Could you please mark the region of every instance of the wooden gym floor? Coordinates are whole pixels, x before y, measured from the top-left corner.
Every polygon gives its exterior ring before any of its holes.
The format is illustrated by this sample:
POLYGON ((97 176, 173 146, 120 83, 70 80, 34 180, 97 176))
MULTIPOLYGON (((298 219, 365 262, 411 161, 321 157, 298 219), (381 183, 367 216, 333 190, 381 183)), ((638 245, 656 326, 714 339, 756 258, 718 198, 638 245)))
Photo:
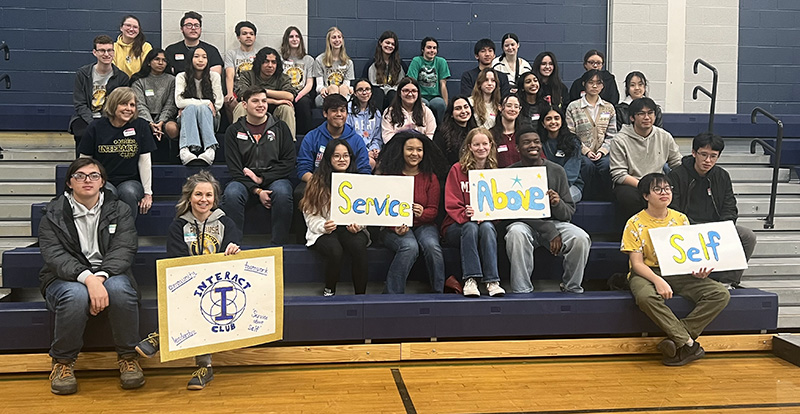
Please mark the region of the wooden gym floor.
POLYGON ((239 367, 225 366, 216 369, 214 381, 203 391, 186 391, 185 386, 192 368, 146 369, 147 384, 139 390, 127 391, 119 389, 116 371, 78 371, 79 392, 71 396, 55 396, 50 393, 47 373, 0 374, 0 413, 180 413, 184 412, 269 413, 585 413, 800 413, 800 368, 768 353, 709 353, 703 360, 678 368, 664 367, 655 355, 636 355, 613 357, 534 358, 529 359, 446 361, 239 367))

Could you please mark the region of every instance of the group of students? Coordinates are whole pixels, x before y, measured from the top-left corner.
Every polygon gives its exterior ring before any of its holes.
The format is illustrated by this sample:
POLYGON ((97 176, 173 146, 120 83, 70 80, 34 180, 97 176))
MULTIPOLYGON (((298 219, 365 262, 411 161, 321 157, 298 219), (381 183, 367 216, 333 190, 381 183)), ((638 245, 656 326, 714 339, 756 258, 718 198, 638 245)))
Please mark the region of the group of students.
MULTIPOLYGON (((290 125, 273 110, 288 98, 263 85, 263 74, 282 73, 280 53, 263 49, 256 54, 252 68, 237 75, 251 80, 245 89, 234 89, 230 109, 243 114, 225 130, 225 158, 233 180, 223 190, 211 174, 202 172, 186 180, 168 236, 167 251, 170 257, 218 253, 237 254, 242 237, 245 208, 252 203, 272 211, 272 245, 289 243, 292 220, 302 213, 306 246, 325 260, 323 296, 334 296, 345 255, 351 257, 354 292, 364 294, 368 283, 367 250, 374 236, 395 253, 386 278, 385 293, 403 293, 410 269, 421 253, 429 275, 431 292, 443 292, 446 284, 470 297, 480 296, 482 286, 490 296, 504 296, 498 269, 498 238, 503 237, 510 260, 510 290, 515 293, 532 292, 533 251, 540 246, 565 260, 560 286, 562 292, 579 293, 591 245, 589 234, 569 221, 585 189, 602 186, 598 177, 584 175, 588 163, 601 169, 605 158, 623 222, 622 251, 630 255, 630 287, 639 307, 669 335, 659 346, 666 365, 682 365, 704 355, 696 337, 728 302, 728 290, 710 277, 736 288, 743 271, 711 273, 713 269, 699 269, 691 275, 661 277, 648 232, 650 228, 737 219, 737 209, 729 174, 716 164, 725 144, 719 136, 706 133, 694 137, 692 154, 682 158, 673 137, 657 125, 661 109, 645 95, 645 75, 629 75, 625 80, 630 102, 625 111, 628 122, 611 138, 619 118, 601 95, 609 76, 602 71, 602 54, 586 54, 587 73, 581 79, 585 95, 567 105, 568 93, 558 79, 556 57, 547 52, 538 56, 531 70, 516 54, 519 42, 514 35, 504 36, 503 54, 494 65, 494 45, 480 40, 475 53, 481 67, 464 75, 475 80, 470 93, 450 98, 438 122, 427 104, 447 96, 443 83, 433 82, 437 64, 435 40, 422 41, 422 58, 405 72, 426 78, 425 82, 395 72, 396 35, 382 39, 367 73, 373 80, 359 80, 349 101, 352 68, 340 30, 333 28, 327 34, 326 52, 316 59, 332 69, 316 81, 325 123, 307 133, 297 154, 290 125), (332 172, 414 176, 413 225, 370 229, 357 223, 338 225, 330 219, 332 172), (547 169, 547 197, 553 215, 548 219, 499 222, 471 220, 469 170, 542 166, 547 169), (461 280, 445 278, 442 243, 461 249, 461 280), (677 292, 698 304, 688 317, 679 321, 663 302, 677 292), (382 115, 373 94, 380 89, 387 106, 382 115), (486 121, 494 108, 498 112, 490 129, 486 121), (386 86, 397 80, 394 97, 386 86), (301 183, 292 188, 292 172, 301 183), (668 177, 663 174, 665 164, 672 168, 668 177)), ((124 80, 125 75, 112 62, 116 46, 95 38, 96 64, 80 70, 76 86, 96 92, 87 114, 79 111, 72 126, 85 128, 77 147, 80 157, 69 166, 65 193, 52 200, 40 225, 40 246, 45 263, 40 279, 49 310, 54 311, 56 328, 50 354, 53 359, 51 390, 57 394, 72 394, 78 389, 72 368, 82 345, 82 332, 89 317, 108 309, 119 357, 122 388, 137 388, 145 383, 136 355, 153 356, 158 350, 158 333, 138 339, 138 291, 130 269, 138 246, 134 221, 152 206, 151 154, 160 136, 178 131, 194 157, 208 156, 204 133, 189 138, 186 118, 192 117, 199 131, 214 123, 230 94, 204 93, 220 82, 218 56, 199 39, 200 17, 189 11, 181 22, 185 38, 197 40, 188 63, 185 42, 148 53, 149 76, 136 77, 133 89, 120 84, 110 91, 111 79, 124 80), (138 104, 156 97, 155 86, 139 81, 163 76, 170 85, 169 68, 184 73, 183 105, 180 126, 138 104), (96 85, 105 81, 102 94, 96 85)), ((213 377, 210 355, 196 358, 198 366, 188 388, 201 390, 213 377)), ((118 42, 130 44, 138 28, 130 15, 123 22, 118 42)), ((757 242, 752 231, 736 226, 748 260, 757 242)), ((302 47, 299 31, 287 30, 288 51, 302 47)), ((241 23, 236 33, 246 40, 255 36, 255 28, 241 23)), ((311 99, 307 82, 290 99, 311 99)), ((294 68, 305 59, 291 51, 294 68)), ((169 95, 161 95, 162 111, 169 107, 169 95)), ((136 70, 134 62, 125 59, 127 69, 136 70)), ((233 57, 241 69, 248 64, 233 57)))

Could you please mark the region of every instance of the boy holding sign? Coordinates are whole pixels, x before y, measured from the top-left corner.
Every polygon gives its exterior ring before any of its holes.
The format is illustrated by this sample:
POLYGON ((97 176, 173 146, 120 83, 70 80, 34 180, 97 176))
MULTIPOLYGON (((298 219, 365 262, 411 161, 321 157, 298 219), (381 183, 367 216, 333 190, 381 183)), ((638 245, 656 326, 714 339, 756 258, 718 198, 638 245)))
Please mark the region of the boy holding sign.
POLYGON ((658 348, 664 357, 662 362, 668 366, 681 366, 704 356, 705 352, 696 339, 707 325, 726 307, 730 297, 727 289, 719 283, 708 278, 713 269, 701 268, 689 274, 662 277, 655 251, 648 230, 663 227, 689 225, 689 220, 684 214, 668 208, 672 200, 672 187, 668 178, 659 172, 644 175, 638 184, 638 190, 647 203, 647 208, 634 215, 627 222, 623 233, 621 251, 629 255, 630 265, 629 282, 631 291, 639 308, 669 336, 658 344, 658 348), (695 303, 695 307, 684 319, 679 319, 664 302, 678 294, 695 303))

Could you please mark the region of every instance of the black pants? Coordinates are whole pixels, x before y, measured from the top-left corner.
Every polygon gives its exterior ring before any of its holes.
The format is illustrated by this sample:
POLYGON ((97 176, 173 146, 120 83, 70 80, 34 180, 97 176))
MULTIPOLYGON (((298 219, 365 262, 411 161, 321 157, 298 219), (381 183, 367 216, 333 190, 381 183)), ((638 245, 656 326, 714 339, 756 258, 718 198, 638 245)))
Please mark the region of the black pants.
POLYGON ((71 125, 70 125, 72 133, 74 137, 75 145, 75 155, 77 159, 80 156, 78 148, 82 137, 87 129, 88 125, 82 118, 78 118, 73 121, 71 125))
POLYGON ((617 220, 617 224, 621 233, 628 219, 640 211, 647 207, 647 203, 637 188, 628 185, 620 184, 614 188, 614 195, 617 203, 616 208, 617 220))
POLYGON ((296 134, 301 135, 307 134, 312 128, 312 109, 313 97, 307 94, 298 101, 294 102, 294 106, 296 119, 296 134))
POLYGON ((365 232, 361 231, 354 234, 347 230, 346 226, 338 226, 332 233, 320 236, 310 248, 322 255, 325 261, 325 287, 335 292, 342 266, 342 260, 345 253, 350 256, 352 264, 352 278, 355 294, 365 294, 367 282, 367 248, 368 238, 365 232))

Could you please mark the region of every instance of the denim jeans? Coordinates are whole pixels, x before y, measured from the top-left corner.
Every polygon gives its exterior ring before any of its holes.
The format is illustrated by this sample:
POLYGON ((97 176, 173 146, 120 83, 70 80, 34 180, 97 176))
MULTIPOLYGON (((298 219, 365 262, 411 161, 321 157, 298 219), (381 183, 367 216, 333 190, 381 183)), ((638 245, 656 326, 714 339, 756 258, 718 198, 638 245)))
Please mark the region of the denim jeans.
MULTIPOLYGON (((271 198, 272 202, 271 209, 271 216, 272 226, 271 233, 272 239, 271 243, 275 245, 282 245, 286 243, 292 219, 293 209, 292 193, 293 189, 288 179, 280 179, 272 182, 266 189, 272 191, 271 198)), ((259 198, 254 194, 248 191, 245 185, 237 181, 232 181, 225 187, 221 208, 234 222, 239 229, 243 231, 244 225, 245 208, 248 202, 257 203, 259 198)))
POLYGON ((586 200, 605 200, 610 199, 610 193, 612 186, 610 171, 610 165, 609 156, 606 155, 595 161, 591 160, 586 156, 582 154, 581 159, 581 169, 580 173, 584 183, 583 195, 586 200))
MULTIPOLYGON (((538 247, 544 247, 549 249, 549 240, 544 240, 526 224, 521 222, 514 222, 507 227, 507 233, 505 237, 507 253, 510 261, 511 285, 512 293, 527 293, 535 290, 531 281, 531 276, 534 269, 534 258, 533 251, 538 247)), ((562 280, 563 287, 566 291, 574 293, 584 293, 581 285, 591 245, 591 239, 585 231, 571 223, 555 221, 553 223, 560 234, 562 241, 562 249, 560 253, 564 258, 562 280)))
POLYGON ((446 229, 445 240, 448 245, 460 247, 462 271, 462 279, 465 281, 470 278, 482 279, 482 282, 486 283, 499 281, 497 243, 497 234, 494 224, 488 220, 481 223, 471 221, 463 224, 453 223, 446 229))
POLYGON ((105 187, 115 195, 118 199, 126 204, 130 207, 132 217, 135 223, 139 209, 138 204, 144 196, 144 189, 140 181, 132 180, 121 182, 117 188, 109 182, 106 182, 105 187))
POLYGON ((571 185, 569 191, 570 189, 570 194, 574 203, 579 203, 582 199, 582 193, 583 193, 581 189, 574 185, 571 185))
POLYGON ((431 290, 435 293, 442 293, 444 288, 445 273, 444 268, 444 261, 437 228, 432 224, 409 229, 405 235, 399 236, 390 228, 382 230, 384 245, 396 253, 387 273, 386 292, 402 294, 405 290, 406 280, 413 265, 418 257, 421 248, 430 280, 431 290))
MULTIPOLYGON (((80 282, 57 279, 46 287, 46 299, 47 307, 55 316, 54 336, 49 354, 52 358, 70 360, 76 359, 83 345, 83 337, 86 324, 90 316, 90 300, 87 287, 80 282)), ((107 313, 111 328, 117 354, 121 356, 136 354, 135 347, 139 341, 139 316, 137 292, 126 275, 110 276, 104 283, 109 299, 109 305, 103 312, 107 313)))
POLYGON ((429 100, 423 98, 423 102, 431 109, 435 116, 438 124, 440 125, 444 116, 446 110, 447 104, 442 97, 435 97, 429 100))
POLYGON ((197 148, 200 150, 204 150, 210 147, 216 147, 218 143, 215 136, 215 118, 209 106, 207 105, 190 105, 184 108, 179 119, 180 125, 179 148, 189 147, 191 149, 197 148))

